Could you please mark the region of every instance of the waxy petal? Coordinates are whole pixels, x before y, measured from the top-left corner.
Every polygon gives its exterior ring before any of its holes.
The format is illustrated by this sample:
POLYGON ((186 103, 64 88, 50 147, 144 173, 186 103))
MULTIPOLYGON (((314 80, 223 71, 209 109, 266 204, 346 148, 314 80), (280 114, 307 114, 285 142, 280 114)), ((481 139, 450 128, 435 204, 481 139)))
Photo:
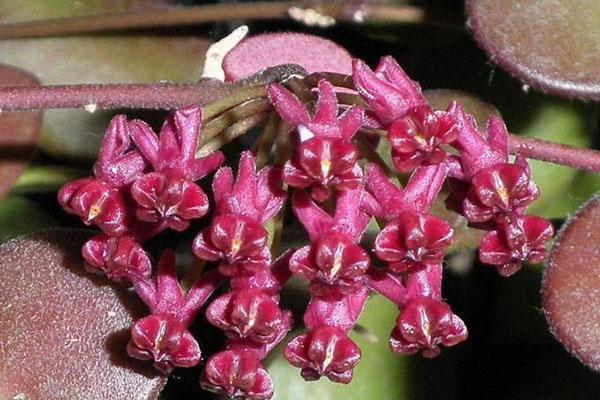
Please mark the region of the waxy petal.
POLYGON ((82 254, 88 266, 93 270, 103 272, 109 279, 123 284, 127 284, 138 280, 147 279, 151 276, 152 268, 151 263, 147 255, 140 244, 127 235, 115 237, 112 237, 104 234, 100 234, 93 237, 85 243, 82 249, 82 254))
POLYGON ((226 395, 231 398, 243 397, 247 399, 257 400, 270 399, 275 391, 270 377, 254 353, 232 350, 228 350, 213 355, 208 361, 205 367, 203 375, 200 381, 202 387, 207 390, 226 395))
POLYGON ((129 122, 124 115, 118 115, 112 119, 102 140, 97 160, 94 166, 94 176, 100 180, 115 188, 119 189, 132 182, 140 176, 147 165, 142 155, 137 149, 132 148, 132 134, 138 128, 138 123, 129 122))
POLYGON ((301 373, 304 380, 318 380, 322 375, 327 376, 330 380, 341 383, 349 383, 352 378, 352 370, 360 362, 361 354, 360 350, 352 340, 347 337, 344 333, 336 328, 328 327, 322 327, 313 330, 292 340, 285 349, 285 357, 292 365, 302 369, 301 373))
POLYGON ((201 357, 200 349, 197 342, 179 321, 168 315, 150 315, 134 323, 131 330, 131 339, 127 347, 128 354, 132 357, 140 359, 153 361, 155 368, 164 374, 169 374, 174 367, 190 367, 198 364, 201 357))
POLYGON ((403 117, 408 110, 427 103, 421 92, 419 85, 410 79, 392 57, 383 57, 374 73, 363 61, 357 59, 353 60, 353 78, 356 89, 367 103, 383 127, 387 127, 394 121, 403 117))
POLYGON ((394 352, 401 354, 415 354, 421 350, 424 357, 436 357, 440 352, 439 346, 443 345, 447 347, 455 345, 465 340, 468 334, 465 324, 460 318, 453 314, 449 306, 443 302, 429 298, 425 297, 409 302, 404 308, 398 318, 390 340, 390 346, 394 352))
POLYGON ((226 294, 213 301, 206 311, 208 321, 226 332, 231 338, 248 339, 260 343, 268 343, 274 341, 282 329, 287 331, 291 326, 291 314, 280 309, 278 303, 272 297, 258 289, 247 289, 226 294))

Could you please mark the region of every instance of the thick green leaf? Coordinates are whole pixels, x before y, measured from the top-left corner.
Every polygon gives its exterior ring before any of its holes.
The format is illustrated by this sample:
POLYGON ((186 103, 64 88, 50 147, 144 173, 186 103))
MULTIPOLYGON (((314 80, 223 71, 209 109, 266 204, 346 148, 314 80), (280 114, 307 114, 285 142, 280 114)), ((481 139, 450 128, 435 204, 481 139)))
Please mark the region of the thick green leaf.
POLYGON ((476 39, 491 59, 501 67, 531 86, 561 96, 600 100, 600 9, 598 0, 547 0, 543 1, 521 0, 468 0, 466 7, 470 23, 476 39))
MULTIPOLYGON (((209 44, 206 39, 190 37, 145 35, 120 36, 103 35, 38 39, 12 40, 0 41, 0 62, 20 67, 34 73, 43 84, 106 83, 138 83, 163 81, 194 82, 201 76, 204 54, 209 44)), ((97 152, 100 139, 110 119, 115 113, 98 111, 90 113, 79 110, 50 110, 45 113, 42 141, 43 149, 56 156, 74 158, 93 158, 97 152)), ((0 21, 7 22, 91 14, 103 12, 115 12, 135 9, 144 10, 165 6, 166 1, 136 0, 123 1, 99 0, 74 2, 70 0, 56 0, 45 2, 34 0, 0 1, 0 21)))

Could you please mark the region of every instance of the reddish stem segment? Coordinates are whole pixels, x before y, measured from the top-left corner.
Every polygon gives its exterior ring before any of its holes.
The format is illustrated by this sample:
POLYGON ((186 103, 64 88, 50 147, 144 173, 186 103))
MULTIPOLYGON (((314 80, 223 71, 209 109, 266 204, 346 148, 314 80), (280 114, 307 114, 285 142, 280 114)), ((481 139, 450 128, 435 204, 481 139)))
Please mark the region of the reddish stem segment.
POLYGON ((520 155, 524 157, 541 160, 554 163, 594 172, 600 172, 600 151, 589 149, 577 148, 558 143, 514 135, 509 135, 509 150, 511 154, 520 155))
POLYGON ((338 21, 360 23, 368 21, 377 22, 383 21, 405 23, 416 23, 429 22, 446 23, 440 17, 435 20, 421 8, 403 5, 381 5, 358 1, 341 2, 337 1, 325 1, 311 2, 308 6, 298 1, 278 1, 274 2, 260 2, 245 4, 216 4, 182 7, 173 7, 162 10, 139 12, 103 14, 91 16, 45 20, 0 25, 0 39, 31 38, 93 33, 110 31, 144 29, 177 26, 192 26, 205 23, 239 20, 263 20, 295 18, 308 25, 319 23, 310 19, 314 18, 315 12, 338 21), (293 8, 314 11, 305 21, 300 17, 293 17, 291 12, 293 8))
MULTIPOLYGON (((240 88, 235 85, 228 85, 215 80, 203 80, 195 84, 123 84, 101 85, 77 85, 26 87, 0 87, 0 109, 6 111, 60 108, 76 108, 90 106, 107 109, 122 108, 173 109, 193 103, 203 105, 213 102, 240 88)), ((510 153, 594 172, 600 172, 600 151, 573 147, 547 141, 514 135, 510 135, 509 147, 510 153)))
POLYGON ((203 105, 214 101, 225 96, 230 89, 222 83, 214 80, 203 80, 196 84, 117 84, 95 85, 69 85, 34 87, 0 87, 0 109, 4 111, 62 108, 75 108, 89 106, 108 109, 115 108, 175 109, 193 103, 203 105))

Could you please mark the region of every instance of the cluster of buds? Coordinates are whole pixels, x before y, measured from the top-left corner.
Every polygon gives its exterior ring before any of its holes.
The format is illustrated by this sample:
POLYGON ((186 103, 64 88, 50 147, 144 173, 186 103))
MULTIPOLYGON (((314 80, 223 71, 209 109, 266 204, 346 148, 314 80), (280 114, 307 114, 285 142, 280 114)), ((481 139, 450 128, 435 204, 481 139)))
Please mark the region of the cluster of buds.
POLYGON ((200 346, 188 328, 206 303, 206 320, 223 331, 227 339, 225 349, 207 357, 200 383, 203 388, 233 397, 268 399, 274 394, 273 382, 261 362, 292 328, 292 313, 280 308, 280 292, 292 274, 308 283, 311 298, 303 317, 305 332, 291 339, 285 346, 285 357, 307 381, 326 377, 334 382, 349 383, 362 353, 350 337, 371 292, 382 294, 399 308, 396 324, 390 323, 390 346, 393 352, 436 357, 444 346, 453 346, 467 338, 466 324, 453 313, 441 294, 444 253, 453 244, 454 232, 449 224, 430 212, 446 181, 453 190, 446 204, 465 217, 471 226, 487 230, 480 249, 480 260, 495 266, 505 277, 519 270, 522 261, 539 262, 546 257, 546 244, 552 235, 552 226, 542 218, 525 215, 526 207, 540 195, 524 158, 509 164, 506 127, 499 118, 491 117, 486 132, 478 132, 474 119, 453 101, 445 111, 436 111, 427 103, 418 84, 412 81, 392 58, 384 57, 374 72, 362 60, 353 61, 353 85, 367 107, 339 105, 333 85, 327 79, 317 82, 315 110, 280 83, 270 84, 266 92, 278 115, 293 130, 281 141, 294 144, 292 155, 281 165, 270 165, 258 170, 252 152, 242 152, 236 176, 230 167, 219 168, 212 181, 212 202, 196 182, 220 166, 225 159, 220 152, 196 159, 202 117, 200 108, 192 105, 173 112, 157 135, 142 121, 128 121, 121 115, 112 120, 102 145, 93 176, 66 184, 58 195, 64 209, 103 231, 85 244, 82 251, 88 267, 122 284, 131 285, 150 309, 150 315, 134 323, 127 351, 132 357, 152 361, 159 372, 168 373, 175 367, 197 366, 201 361, 200 346), (166 251, 153 274, 152 262, 141 244, 165 230, 185 231, 193 220, 209 214, 209 204, 214 204, 212 218, 194 239, 191 248, 197 263, 205 263, 204 271, 184 294, 177 277, 174 252, 166 251), (413 173, 403 189, 394 183, 394 173, 367 162, 352 139, 364 128, 386 130, 394 165, 400 173, 413 173), (273 218, 284 219, 284 206, 288 197, 297 220, 304 226, 309 241, 305 246, 276 254, 273 232, 266 228, 273 218), (364 247, 363 236, 373 219, 381 227, 371 249, 364 247), (224 283, 228 287, 212 299, 213 292, 224 283))

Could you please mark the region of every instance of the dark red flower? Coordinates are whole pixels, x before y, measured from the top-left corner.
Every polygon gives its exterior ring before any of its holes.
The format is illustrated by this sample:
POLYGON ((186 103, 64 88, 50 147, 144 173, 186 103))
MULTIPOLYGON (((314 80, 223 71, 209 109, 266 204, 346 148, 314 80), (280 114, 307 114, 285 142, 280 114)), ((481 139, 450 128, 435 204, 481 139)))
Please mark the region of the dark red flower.
POLYGON ((426 100, 422 94, 419 84, 412 81, 391 56, 381 57, 378 67, 373 71, 362 61, 357 59, 353 60, 353 78, 355 86, 362 98, 366 101, 380 126, 386 128, 393 122, 405 116, 407 111, 427 104, 426 100))
POLYGON ((145 279, 149 279, 152 271, 151 263, 147 255, 142 248, 140 244, 127 235, 112 237, 105 234, 101 234, 93 237, 85 243, 82 249, 82 254, 88 266, 93 270, 102 272, 111 280, 124 284, 145 279))
POLYGON ((127 204, 129 185, 141 176, 146 166, 146 162, 138 150, 132 147, 131 136, 145 124, 139 121, 128 121, 124 115, 119 115, 112 119, 101 144, 97 161, 94 165, 94 176, 69 182, 62 187, 58 194, 58 201, 67 212, 79 216, 86 225, 95 225, 108 235, 117 236, 127 231, 131 212, 127 204))
POLYGON ((499 164, 481 170, 471 178, 471 188, 462 205, 464 215, 472 222, 483 222, 493 218, 500 218, 515 213, 521 214, 527 206, 539 197, 539 189, 531 179, 529 168, 523 165, 522 162, 515 164, 499 164))
POLYGON ((246 399, 257 400, 271 399, 274 389, 272 381, 268 373, 261 364, 257 356, 252 351, 244 351, 228 350, 213 355, 208 361, 205 367, 203 375, 200 381, 201 386, 205 389, 228 396, 230 398, 235 398, 242 397, 246 399))
POLYGON ((131 189, 132 197, 137 204, 136 215, 139 220, 156 224, 163 229, 168 228, 179 231, 187 229, 190 220, 200 218, 206 214, 209 206, 207 197, 203 191, 195 182, 222 164, 224 157, 220 152, 201 158, 195 158, 201 127, 201 109, 197 106, 193 105, 176 110, 165 122, 161 130, 160 138, 147 126, 134 132, 134 139, 146 159, 150 162, 154 171, 143 176, 134 182, 131 189))
POLYGON ((401 214, 398 220, 389 224, 378 234, 374 246, 374 251, 379 258, 387 262, 390 269, 395 272, 400 273, 421 268, 429 264, 438 264, 443 261, 444 250, 453 243, 453 230, 450 225, 443 220, 431 215, 406 212, 401 214))
POLYGON ((391 146, 394 165, 401 172, 410 172, 420 165, 439 164, 445 160, 447 154, 442 145, 451 143, 458 137, 460 130, 455 119, 449 113, 441 111, 433 111, 429 106, 421 106, 407 112, 406 116, 395 121, 389 127, 387 137, 391 146))
POLYGON ((119 189, 115 188, 104 182, 91 178, 86 178, 69 182, 62 187, 58 194, 58 201, 67 212, 79 216, 86 225, 95 225, 108 235, 116 236, 121 235, 127 231, 128 213, 129 211, 122 193, 119 189))
POLYGON ((421 297, 408 302, 400 314, 390 339, 390 346, 394 352, 407 355, 421 351, 424 357, 434 357, 440 354, 440 345, 453 346, 465 340, 468 334, 467 329, 463 321, 453 313, 448 305, 440 301, 427 297, 421 297))
POLYGON ((258 271, 269 266, 271 259, 270 250, 266 247, 267 241, 267 231, 259 224, 250 218, 239 215, 222 214, 215 217, 210 227, 202 231, 195 239, 193 243, 194 254, 200 258, 211 261, 223 260, 221 271, 228 276, 235 272, 236 268, 240 266, 251 271, 258 271))
POLYGON ((209 206, 208 198, 201 188, 193 182, 173 171, 168 173, 150 173, 143 176, 132 185, 131 192, 133 199, 137 202, 136 215, 139 220, 163 225, 168 228, 181 232, 189 227, 189 220, 200 218, 207 213, 209 206))
POLYGON ((539 263, 545 261, 548 255, 547 244, 553 235, 553 228, 549 221, 535 216, 521 216, 515 218, 507 224, 502 224, 499 229, 488 232, 480 244, 479 255, 481 261, 487 264, 494 265, 502 276, 510 276, 519 270, 523 261, 531 263, 539 263))
POLYGON ((370 215, 380 218, 387 222, 397 219, 403 212, 427 213, 438 195, 444 183, 448 169, 446 163, 419 167, 415 170, 405 188, 400 188, 390 181, 390 179, 378 165, 368 164, 365 171, 366 185, 370 194, 361 200, 361 208, 370 215))
POLYGON ((232 338, 248 339, 260 343, 268 343, 273 341, 279 336, 279 332, 283 329, 287 332, 291 326, 291 313, 280 309, 277 300, 258 289, 247 289, 226 294, 213 301, 206 311, 206 315, 209 322, 223 330, 232 338))
POLYGON ((352 238, 342 233, 335 232, 322 238, 317 242, 296 251, 290 260, 290 270, 295 274, 311 282, 311 292, 316 295, 330 294, 332 290, 344 293, 352 292, 363 286, 362 279, 369 267, 369 257, 366 251, 356 244, 352 238))
POLYGON ((361 354, 359 347, 343 332, 335 327, 321 327, 313 330, 308 333, 296 337, 288 344, 285 350, 285 358, 294 366, 300 368, 302 377, 307 381, 317 380, 323 375, 336 382, 349 383, 352 379, 353 369, 360 362, 361 354))
POLYGON ((318 201, 324 201, 330 197, 330 187, 334 187, 338 190, 347 190, 357 188, 362 179, 362 171, 357 164, 358 152, 356 148, 351 142, 338 138, 325 138, 316 136, 301 142, 295 155, 291 161, 286 162, 283 172, 283 179, 289 186, 300 188, 310 188, 312 197, 318 201))
POLYGON ((142 360, 152 360, 156 369, 165 374, 169 374, 174 367, 191 367, 196 365, 200 362, 201 354, 198 344, 192 335, 178 319, 170 315, 164 314, 160 315, 151 315, 135 322, 131 329, 131 339, 127 347, 127 351, 130 356, 142 360))
POLYGON ((504 123, 499 117, 493 116, 489 118, 486 133, 479 132, 476 122, 473 116, 466 113, 462 107, 456 102, 452 102, 448 108, 447 113, 455 119, 461 130, 459 135, 456 141, 451 144, 458 149, 460 153, 459 161, 460 167, 451 169, 451 176, 459 179, 468 180, 474 175, 483 169, 508 162, 508 132, 504 123))
POLYGON ((357 188, 362 178, 362 170, 357 166, 358 152, 351 140, 358 130, 362 122, 363 111, 357 107, 352 107, 338 117, 338 105, 333 86, 327 80, 321 80, 318 84, 319 97, 317 102, 314 116, 311 118, 305 107, 296 96, 279 84, 271 84, 268 89, 270 98, 281 118, 297 130, 300 143, 296 153, 285 165, 283 172, 283 179, 290 187, 311 188, 311 195, 318 201, 329 199, 331 186, 341 191, 357 188))

